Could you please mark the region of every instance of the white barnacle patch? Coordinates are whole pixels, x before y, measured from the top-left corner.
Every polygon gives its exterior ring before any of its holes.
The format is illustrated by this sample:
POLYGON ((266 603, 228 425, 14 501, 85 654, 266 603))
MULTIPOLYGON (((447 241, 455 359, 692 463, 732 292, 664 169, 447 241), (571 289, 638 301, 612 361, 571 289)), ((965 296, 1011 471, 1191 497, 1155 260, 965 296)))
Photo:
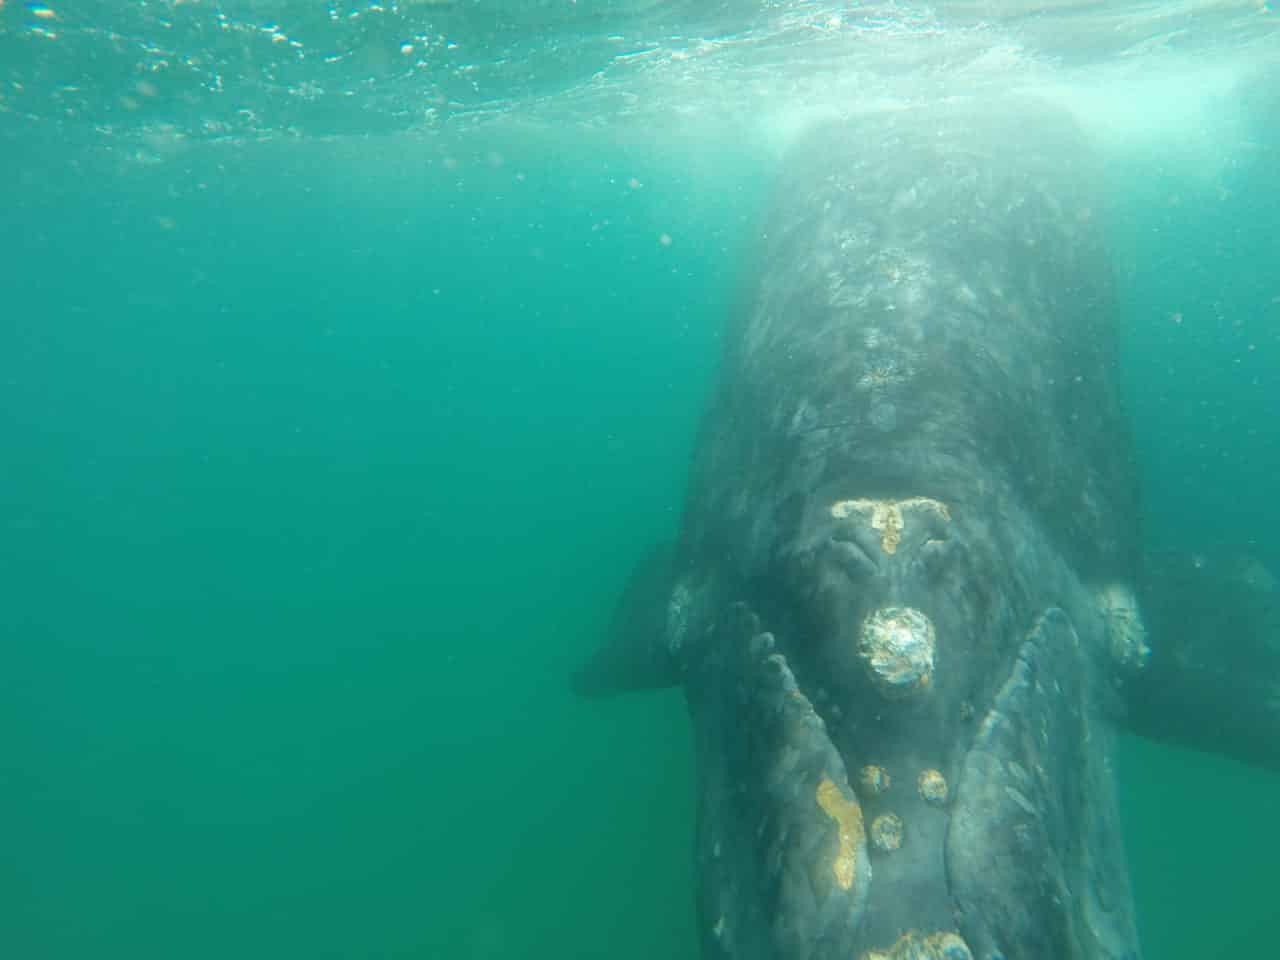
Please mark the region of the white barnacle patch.
POLYGON ((868 418, 872 426, 882 432, 890 432, 898 427, 897 400, 901 391, 915 376, 914 358, 911 352, 884 337, 880 330, 873 328, 866 331, 864 339, 867 349, 864 368, 855 383, 855 391, 866 395, 868 402, 868 418))
POLYGON ((947 802, 949 794, 948 784, 940 771, 931 768, 921 771, 917 781, 917 785, 920 797, 933 806, 944 806, 947 802))
POLYGON ((902 845, 905 833, 905 827, 901 818, 892 812, 879 815, 873 820, 869 831, 871 842, 875 849, 883 853, 893 852, 899 849, 902 845))
POLYGON ((867 796, 878 796, 886 792, 892 783, 889 773, 882 767, 874 764, 862 766, 859 775, 859 785, 867 796))
POLYGON ((910 366, 891 356, 883 356, 875 359, 858 380, 857 387, 859 391, 876 394, 906 382, 910 378, 912 371, 910 366))
POLYGON ((888 386, 901 382, 902 376, 897 367, 896 363, 891 359, 873 366, 870 366, 859 380, 857 385, 860 390, 869 391, 888 386))
POLYGON ((1112 583, 1105 586, 1099 591, 1098 602, 1104 621, 1105 634, 1108 651, 1113 660, 1124 669, 1135 672, 1143 669, 1151 653, 1146 643, 1146 630, 1136 597, 1131 589, 1124 585, 1112 583))
POLYGON ((941 932, 929 938, 932 942, 933 954, 941 960, 972 960, 972 954, 967 944, 959 934, 954 932, 941 932))
POLYGON ((909 930, 899 936, 898 940, 886 950, 869 950, 861 954, 857 960, 927 960, 973 960, 973 956, 967 944, 957 932, 945 931, 925 935, 915 930, 909 930))
POLYGON ((886 697, 899 698, 927 689, 932 679, 936 644, 934 627, 929 619, 920 611, 907 607, 886 607, 871 613, 863 623, 858 650, 874 682, 886 697))

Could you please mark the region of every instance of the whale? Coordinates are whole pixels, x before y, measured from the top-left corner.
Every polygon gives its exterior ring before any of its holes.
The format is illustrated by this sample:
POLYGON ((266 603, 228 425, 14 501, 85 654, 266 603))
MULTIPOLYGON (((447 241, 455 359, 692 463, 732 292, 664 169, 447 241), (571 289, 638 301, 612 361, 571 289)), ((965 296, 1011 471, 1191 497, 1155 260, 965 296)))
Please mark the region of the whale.
POLYGON ((1106 247, 1102 164, 1071 114, 1039 99, 963 100, 853 114, 813 124, 783 157, 737 303, 726 323, 720 374, 697 440, 678 537, 649 551, 626 584, 606 636, 571 679, 584 698, 679 686, 687 703, 695 760, 697 919, 703 957, 767 960, 1137 960, 1142 953, 1117 801, 1116 738, 1126 730, 1280 767, 1280 667, 1274 577, 1257 561, 1201 554, 1144 555, 1134 444, 1117 383, 1118 318, 1113 267, 1106 247), (1229 656, 1220 651, 1223 622, 1235 639, 1229 656))

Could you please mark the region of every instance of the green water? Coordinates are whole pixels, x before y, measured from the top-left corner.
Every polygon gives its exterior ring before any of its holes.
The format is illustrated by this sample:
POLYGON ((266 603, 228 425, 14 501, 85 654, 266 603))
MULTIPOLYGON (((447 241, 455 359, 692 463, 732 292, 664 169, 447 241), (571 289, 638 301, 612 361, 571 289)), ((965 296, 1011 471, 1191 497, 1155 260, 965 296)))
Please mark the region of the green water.
MULTIPOLYGON (((22 960, 264 957, 694 958, 691 761, 682 703, 675 692, 594 705, 572 700, 565 674, 595 642, 617 590, 642 548, 675 527, 699 412, 715 376, 721 322, 733 303, 769 171, 765 160, 702 147, 696 155, 534 137, 449 147, 401 140, 195 148, 148 167, 120 157, 73 167, 56 148, 11 168, 1 186, 0 325, 0 813, 8 829, 0 870, 1 954, 22 960)), ((1229 201, 1209 188, 1117 167, 1112 216, 1124 281, 1128 390, 1142 452, 1152 539, 1256 538, 1264 555, 1280 526, 1273 490, 1280 314, 1274 295, 1276 183, 1254 168, 1236 174, 1229 201)), ((1271 952, 1280 777, 1170 748, 1131 743, 1123 756, 1124 810, 1148 958, 1171 960, 1271 952)))
MULTIPOLYGON (((1280 435, 1275 426, 1280 407, 1280 247, 1273 226, 1280 221, 1280 183, 1272 160, 1240 158, 1217 176, 1175 174, 1163 168, 1158 156, 1144 155, 1109 170, 1113 236, 1121 283, 1125 386, 1139 450, 1147 540, 1152 546, 1193 549, 1199 544, 1227 543, 1245 547, 1280 570, 1280 506, 1274 497, 1276 472, 1280 465, 1280 435)), ((1146 956, 1154 960, 1275 955, 1274 865, 1280 857, 1280 834, 1274 815, 1280 807, 1280 777, 1219 758, 1130 740, 1122 757, 1123 811, 1146 956)))

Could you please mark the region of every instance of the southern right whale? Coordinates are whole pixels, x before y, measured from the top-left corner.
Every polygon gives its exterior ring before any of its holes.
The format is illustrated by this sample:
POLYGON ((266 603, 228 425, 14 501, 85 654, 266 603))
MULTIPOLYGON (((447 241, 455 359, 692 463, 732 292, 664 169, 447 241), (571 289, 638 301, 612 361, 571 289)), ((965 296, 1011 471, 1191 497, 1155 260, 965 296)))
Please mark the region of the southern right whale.
POLYGON ((1113 739, 1122 725, 1275 765, 1280 761, 1280 655, 1266 642, 1275 620, 1267 571, 1247 562, 1143 562, 1131 440, 1115 386, 1115 306, 1093 155, 1069 115, 1040 101, 958 102, 824 122, 799 140, 784 163, 743 304, 728 326, 721 382, 700 435, 680 537, 643 561, 619 604, 610 638, 573 679, 583 695, 682 684, 696 746, 698 907, 704 956, 787 960, 1137 960, 1140 951, 1116 802, 1113 739), (1214 653, 1213 615, 1231 607, 1231 658, 1214 653), (1255 667, 1253 681, 1232 692, 1242 662, 1255 667))

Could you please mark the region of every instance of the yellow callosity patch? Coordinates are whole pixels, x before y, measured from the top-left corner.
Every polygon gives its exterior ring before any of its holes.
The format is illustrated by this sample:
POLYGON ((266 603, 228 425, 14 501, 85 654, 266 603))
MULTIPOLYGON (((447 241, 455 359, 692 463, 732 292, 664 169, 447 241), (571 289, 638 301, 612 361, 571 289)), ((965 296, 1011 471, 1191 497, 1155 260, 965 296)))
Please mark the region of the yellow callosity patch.
POLYGON ((820 807, 838 825, 838 848, 831 869, 840 888, 846 890, 852 887, 856 873, 858 845, 864 837, 862 811, 856 800, 847 800, 833 781, 824 777, 818 785, 816 791, 816 799, 820 807))
POLYGON ((940 960, 972 960, 972 954, 963 938, 956 932, 939 932, 930 935, 924 939, 927 945, 940 960))
POLYGON ((888 790, 891 784, 891 777, 884 768, 877 765, 866 765, 860 769, 859 780, 860 786, 869 794, 873 796, 879 795, 888 790))
POLYGON ((902 846, 905 830, 904 823, 900 817, 892 813, 885 813, 875 818, 871 825, 870 832, 872 845, 881 852, 888 853, 898 850, 902 846))
POLYGON ((838 519, 846 519, 855 513, 868 517, 871 526, 881 534, 881 547, 886 554, 894 554, 900 542, 905 524, 904 514, 916 510, 930 510, 947 522, 950 518, 946 505, 939 501, 928 498, 917 497, 897 501, 860 499, 839 501, 831 506, 831 515, 838 519))
POLYGON ((948 798, 948 785, 941 772, 935 769, 926 769, 919 774, 918 781, 918 789, 921 797, 927 802, 936 806, 944 805, 948 798))

